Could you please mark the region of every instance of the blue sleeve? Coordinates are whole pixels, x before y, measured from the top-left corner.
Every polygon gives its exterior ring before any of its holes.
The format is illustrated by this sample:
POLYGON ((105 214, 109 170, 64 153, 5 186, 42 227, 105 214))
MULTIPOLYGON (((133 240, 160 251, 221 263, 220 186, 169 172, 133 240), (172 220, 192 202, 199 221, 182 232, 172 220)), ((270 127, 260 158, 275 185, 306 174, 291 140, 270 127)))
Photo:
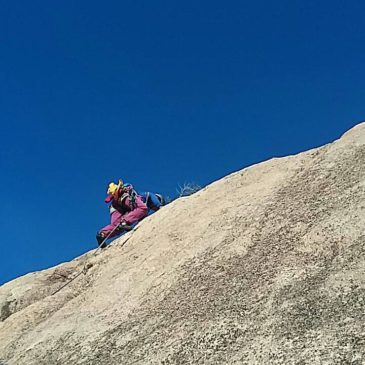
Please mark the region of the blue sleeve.
POLYGON ((157 196, 153 193, 149 193, 151 202, 153 203, 151 204, 157 208, 160 208, 161 207, 161 203, 157 196))

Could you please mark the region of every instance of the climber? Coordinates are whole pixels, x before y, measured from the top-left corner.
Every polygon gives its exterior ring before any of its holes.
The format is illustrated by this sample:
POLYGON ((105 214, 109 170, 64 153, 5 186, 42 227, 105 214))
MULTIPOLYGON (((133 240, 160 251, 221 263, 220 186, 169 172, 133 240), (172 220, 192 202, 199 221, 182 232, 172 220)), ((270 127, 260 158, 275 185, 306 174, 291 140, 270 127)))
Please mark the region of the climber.
POLYGON ((107 192, 108 195, 105 200, 106 203, 111 203, 109 207, 111 223, 103 228, 97 233, 96 237, 98 244, 103 249, 106 245, 104 241, 106 237, 111 238, 123 232, 129 231, 132 229, 132 225, 146 217, 148 213, 148 208, 141 198, 135 191, 132 185, 128 184, 124 185, 121 179, 117 185, 112 181, 109 185, 107 192))

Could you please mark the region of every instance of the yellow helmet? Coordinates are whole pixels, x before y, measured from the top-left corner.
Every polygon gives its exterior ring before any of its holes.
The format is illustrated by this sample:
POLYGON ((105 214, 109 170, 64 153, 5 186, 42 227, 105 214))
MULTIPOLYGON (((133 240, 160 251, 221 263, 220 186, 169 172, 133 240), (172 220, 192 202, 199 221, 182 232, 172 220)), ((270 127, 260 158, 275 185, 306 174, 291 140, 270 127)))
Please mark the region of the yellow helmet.
POLYGON ((119 189, 123 184, 123 181, 120 179, 118 183, 119 184, 117 184, 113 182, 110 183, 107 191, 107 194, 116 195, 119 189))

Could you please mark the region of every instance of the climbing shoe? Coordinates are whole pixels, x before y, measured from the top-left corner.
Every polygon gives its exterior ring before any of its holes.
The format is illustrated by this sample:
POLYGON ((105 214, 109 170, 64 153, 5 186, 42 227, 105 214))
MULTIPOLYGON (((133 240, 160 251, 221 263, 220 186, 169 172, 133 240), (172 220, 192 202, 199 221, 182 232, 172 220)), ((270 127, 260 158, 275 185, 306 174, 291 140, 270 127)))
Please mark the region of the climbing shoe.
POLYGON ((103 242, 105 238, 105 235, 102 233, 98 232, 96 236, 96 238, 98 243, 98 247, 103 248, 107 247, 106 246, 106 244, 107 243, 103 242))

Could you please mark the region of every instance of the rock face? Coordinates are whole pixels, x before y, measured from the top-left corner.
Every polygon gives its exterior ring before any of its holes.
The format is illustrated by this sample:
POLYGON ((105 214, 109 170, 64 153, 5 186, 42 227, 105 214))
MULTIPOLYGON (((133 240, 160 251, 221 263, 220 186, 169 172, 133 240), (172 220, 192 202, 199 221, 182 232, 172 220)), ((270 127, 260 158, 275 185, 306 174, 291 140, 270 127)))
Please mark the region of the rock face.
POLYGON ((105 250, 88 253, 72 261, 47 270, 26 275, 0 287, 0 358, 5 365, 141 364, 365 364, 365 122, 348 131, 339 141, 295 156, 270 160, 229 175, 191 196, 177 200, 143 221, 135 232, 131 232, 117 240, 105 250), (87 271, 55 295, 50 294, 79 272, 87 262, 87 271))

